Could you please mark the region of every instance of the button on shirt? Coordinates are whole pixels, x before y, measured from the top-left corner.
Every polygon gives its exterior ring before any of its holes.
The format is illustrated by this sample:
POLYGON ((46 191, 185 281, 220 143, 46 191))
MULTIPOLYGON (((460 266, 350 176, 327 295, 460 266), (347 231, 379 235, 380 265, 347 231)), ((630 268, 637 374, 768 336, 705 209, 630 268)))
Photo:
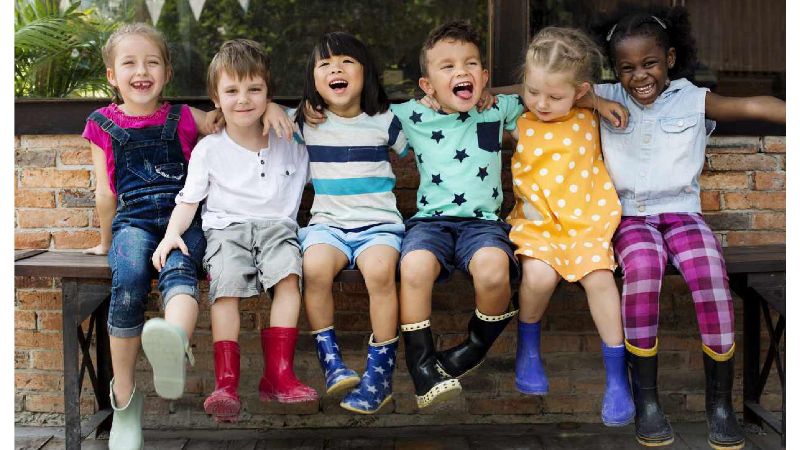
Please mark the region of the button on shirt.
POLYGON ((202 212, 202 226, 204 230, 224 228, 230 224, 258 220, 277 220, 284 219, 296 222, 301 196, 308 177, 308 154, 304 145, 292 140, 277 137, 271 129, 268 147, 255 152, 236 144, 224 130, 220 133, 207 136, 199 141, 192 154, 184 187, 176 197, 176 203, 195 203, 206 199, 202 212))
POLYGON ((605 120, 601 121, 601 137, 604 160, 622 204, 622 214, 628 216, 641 216, 672 212, 701 213, 699 177, 704 164, 707 139, 715 127, 715 121, 705 120, 705 99, 708 89, 698 87, 685 79, 679 79, 671 82, 669 87, 650 105, 643 106, 634 101, 619 83, 595 85, 595 93, 599 96, 622 103, 630 112, 627 129, 616 129, 605 120))

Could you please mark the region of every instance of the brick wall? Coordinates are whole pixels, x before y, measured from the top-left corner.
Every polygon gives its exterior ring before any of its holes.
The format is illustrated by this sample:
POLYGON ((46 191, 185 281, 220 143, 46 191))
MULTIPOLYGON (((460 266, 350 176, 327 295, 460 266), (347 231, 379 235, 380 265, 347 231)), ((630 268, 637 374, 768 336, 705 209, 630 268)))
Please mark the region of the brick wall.
MULTIPOLYGON (((604 380, 598 339, 581 289, 563 284, 556 292, 544 321, 543 349, 552 392, 544 398, 522 396, 514 390, 513 377, 516 323, 512 323, 494 345, 490 357, 480 369, 463 379, 464 394, 456 400, 430 410, 416 411, 411 380, 401 362, 395 376, 394 403, 378 416, 356 416, 338 408, 338 400, 324 398, 317 404, 287 405, 259 403, 256 391, 262 365, 257 332, 269 322, 265 298, 242 303, 242 378, 240 390, 245 412, 237 427, 388 426, 423 424, 582 421, 598 422, 604 380)), ((94 180, 89 147, 79 135, 16 136, 15 245, 17 249, 81 249, 97 244, 100 235, 93 204, 94 180)), ((785 242, 785 137, 716 137, 709 143, 702 195, 704 215, 725 246, 785 242)), ((15 423, 63 425, 60 284, 56 278, 15 277, 15 423)), ((700 343, 690 295, 680 277, 666 278, 661 303, 660 361, 661 401, 667 413, 675 419, 701 420, 704 406, 704 384, 700 343)), ((140 358, 136 380, 147 397, 145 425, 152 428, 183 427, 207 428, 215 425, 204 415, 201 403, 214 386, 209 311, 203 300, 194 345, 197 365, 188 372, 187 392, 181 400, 167 401, 155 396, 147 360, 140 358)), ((346 362, 359 371, 363 369, 369 326, 367 293, 362 285, 336 285, 335 290, 337 332, 346 362)), ((474 305, 471 287, 460 278, 435 289, 432 320, 439 347, 459 342, 474 305)), ((418 179, 412 158, 395 162, 398 202, 406 217, 413 212, 418 179)), ((299 377, 321 391, 324 383, 308 334, 300 337, 295 367, 299 377)), ((781 399, 777 376, 773 374, 762 400, 770 410, 780 410, 781 399)), ((84 413, 92 412, 94 404, 87 376, 82 403, 84 413)), ((304 224, 312 196, 306 191, 299 220, 304 224)), ((152 294, 148 314, 158 316, 158 295, 152 294)), ((506 208, 511 207, 510 175, 506 173, 506 208)), ((741 330, 741 301, 736 298, 737 330, 741 330)), ((309 330, 305 319, 301 319, 301 330, 309 330)), ((735 396, 736 407, 741 409, 741 397, 735 396)))

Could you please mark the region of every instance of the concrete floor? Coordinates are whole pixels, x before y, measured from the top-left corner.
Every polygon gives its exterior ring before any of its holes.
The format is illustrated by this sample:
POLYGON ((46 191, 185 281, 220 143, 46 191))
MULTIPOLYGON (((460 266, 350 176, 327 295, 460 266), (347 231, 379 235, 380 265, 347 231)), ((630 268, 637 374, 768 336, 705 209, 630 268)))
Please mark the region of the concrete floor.
MULTIPOLYGON (((403 427, 393 428, 349 428, 274 430, 261 431, 228 429, 204 430, 199 429, 170 431, 156 430, 145 430, 145 448, 156 450, 292 449, 311 450, 334 449, 404 450, 519 449, 544 450, 576 449, 609 450, 642 450, 634 438, 632 425, 620 428, 607 428, 598 424, 561 423, 557 424, 541 424, 403 427)), ((15 450, 52 450, 64 448, 63 429, 51 427, 30 427, 16 426, 15 431, 15 450)), ((708 449, 705 423, 673 423, 675 443, 663 449, 708 449)), ((754 427, 748 427, 746 449, 759 450, 780 449, 780 436, 771 431, 761 431, 754 427)), ((88 450, 107 449, 107 436, 85 439, 82 448, 88 450)))

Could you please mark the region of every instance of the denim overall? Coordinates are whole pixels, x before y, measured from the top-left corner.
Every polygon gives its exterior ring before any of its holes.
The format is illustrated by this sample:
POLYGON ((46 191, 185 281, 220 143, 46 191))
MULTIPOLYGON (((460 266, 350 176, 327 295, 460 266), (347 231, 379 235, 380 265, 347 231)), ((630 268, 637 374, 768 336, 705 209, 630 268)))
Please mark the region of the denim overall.
POLYGON ((109 335, 117 337, 133 337, 141 335, 152 278, 158 275, 158 287, 165 305, 176 294, 186 294, 198 299, 198 280, 206 244, 198 214, 182 237, 189 250, 189 257, 176 248, 170 253, 160 273, 155 271, 150 258, 164 235, 175 203, 175 197, 183 186, 187 172, 187 164, 177 134, 181 105, 172 105, 164 125, 141 128, 122 128, 96 110, 88 117, 112 137, 116 176, 117 208, 112 224, 112 243, 107 257, 112 273, 111 303, 109 308, 108 325, 109 335))

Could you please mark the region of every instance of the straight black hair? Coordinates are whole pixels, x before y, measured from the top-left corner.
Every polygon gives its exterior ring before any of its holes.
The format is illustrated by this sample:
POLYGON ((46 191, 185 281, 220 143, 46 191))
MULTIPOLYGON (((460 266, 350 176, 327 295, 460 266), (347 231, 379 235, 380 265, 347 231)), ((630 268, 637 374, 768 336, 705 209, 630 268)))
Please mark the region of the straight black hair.
POLYGON ((362 111, 371 116, 388 111, 390 101, 381 83, 379 73, 373 58, 364 44, 357 38, 349 33, 341 32, 330 32, 322 36, 310 54, 306 65, 303 95, 300 102, 295 120, 301 127, 305 119, 305 104, 310 105, 315 111, 327 107, 326 103, 315 87, 314 70, 318 60, 341 55, 349 56, 357 60, 363 67, 363 87, 360 104, 362 111))

